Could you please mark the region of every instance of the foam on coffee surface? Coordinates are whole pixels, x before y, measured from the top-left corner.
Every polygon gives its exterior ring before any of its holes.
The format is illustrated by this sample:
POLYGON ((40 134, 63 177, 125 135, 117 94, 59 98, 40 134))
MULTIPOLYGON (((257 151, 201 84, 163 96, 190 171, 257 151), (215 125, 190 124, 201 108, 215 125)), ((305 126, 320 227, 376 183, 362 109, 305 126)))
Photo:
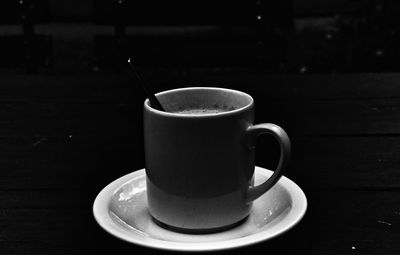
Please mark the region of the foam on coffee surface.
POLYGON ((186 109, 178 111, 177 111, 174 113, 183 114, 197 115, 208 114, 214 114, 224 112, 228 111, 227 110, 219 109, 206 109, 202 108, 204 109, 186 109))

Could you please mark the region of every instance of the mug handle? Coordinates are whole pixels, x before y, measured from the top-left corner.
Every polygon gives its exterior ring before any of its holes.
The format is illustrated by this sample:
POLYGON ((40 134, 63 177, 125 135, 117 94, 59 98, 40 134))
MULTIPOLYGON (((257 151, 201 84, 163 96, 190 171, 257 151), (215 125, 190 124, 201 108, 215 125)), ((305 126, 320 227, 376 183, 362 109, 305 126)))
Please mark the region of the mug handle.
POLYGON ((270 189, 273 185, 277 183, 281 176, 288 163, 290 156, 291 147, 290 140, 286 132, 280 127, 274 124, 270 123, 264 123, 251 126, 247 129, 247 138, 248 144, 250 149, 254 149, 257 137, 262 134, 271 134, 279 142, 280 148, 280 159, 277 167, 272 176, 267 180, 263 183, 254 187, 249 187, 245 198, 247 203, 251 202, 258 198, 270 189))

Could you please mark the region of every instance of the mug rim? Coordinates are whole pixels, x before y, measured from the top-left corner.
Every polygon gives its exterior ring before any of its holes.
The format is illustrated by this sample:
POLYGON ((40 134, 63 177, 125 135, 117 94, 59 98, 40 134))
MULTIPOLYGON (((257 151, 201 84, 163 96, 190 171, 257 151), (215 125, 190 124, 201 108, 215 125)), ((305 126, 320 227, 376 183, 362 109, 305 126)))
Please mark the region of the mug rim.
POLYGON ((219 87, 183 87, 181 88, 172 89, 156 93, 156 96, 180 91, 197 90, 204 90, 225 91, 238 94, 241 96, 247 97, 249 99, 249 103, 242 107, 233 110, 216 113, 196 114, 184 114, 171 112, 167 112, 156 109, 150 106, 148 97, 144 102, 144 106, 146 110, 155 114, 160 115, 166 117, 192 118, 201 118, 216 117, 220 117, 232 115, 245 111, 251 108, 254 104, 254 99, 248 94, 244 92, 237 90, 219 87))

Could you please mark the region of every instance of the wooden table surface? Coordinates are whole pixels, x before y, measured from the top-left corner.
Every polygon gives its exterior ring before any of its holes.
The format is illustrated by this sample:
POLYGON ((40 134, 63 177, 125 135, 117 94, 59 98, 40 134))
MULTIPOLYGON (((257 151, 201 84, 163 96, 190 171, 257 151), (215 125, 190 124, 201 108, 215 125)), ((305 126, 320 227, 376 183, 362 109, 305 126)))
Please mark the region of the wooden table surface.
MULTIPOLYGON (((226 75, 194 75, 179 79, 167 79, 154 83, 157 90, 188 86, 218 86, 238 89, 252 94, 256 103, 256 122, 271 122, 282 126, 291 137, 293 158, 285 175, 294 181, 305 191, 309 204, 305 217, 294 229, 272 240, 254 246, 226 252, 227 254, 259 251, 274 254, 400 254, 400 74, 303 75, 230 74, 226 75)), ((92 204, 97 193, 106 185, 120 176, 144 167, 142 131, 142 104, 144 96, 128 75, 110 76, 0 76, 0 254, 93 254, 107 250, 117 254, 165 254, 159 251, 143 248, 118 240, 101 229, 92 217, 92 204)), ((278 149, 272 138, 262 137, 257 146, 257 165, 273 169, 278 155, 278 149)))

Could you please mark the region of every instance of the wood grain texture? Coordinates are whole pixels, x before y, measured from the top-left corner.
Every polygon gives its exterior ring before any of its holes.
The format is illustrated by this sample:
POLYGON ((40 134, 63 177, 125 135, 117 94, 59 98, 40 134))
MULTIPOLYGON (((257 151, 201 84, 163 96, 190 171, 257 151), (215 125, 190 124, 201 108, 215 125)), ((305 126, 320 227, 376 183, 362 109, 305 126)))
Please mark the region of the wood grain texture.
POLYGON ((20 189, 24 190, 35 189, 67 189, 65 190, 78 189, 83 191, 94 189, 98 191, 104 186, 116 178, 135 170, 140 169, 144 167, 143 150, 143 140, 135 137, 115 137, 111 138, 107 136, 95 137, 92 139, 86 139, 79 137, 66 135, 53 138, 45 137, 41 136, 30 139, 15 138, 2 141, 0 147, 3 152, 3 156, 0 160, 2 170, 0 173, 0 189, 10 190, 20 189))
MULTIPOLYGON (((397 134, 400 130, 400 98, 378 99, 320 100, 301 100, 273 101, 264 98, 262 94, 254 93, 256 108, 256 122, 271 122, 282 126, 292 135, 381 135, 397 134)), ((142 110, 142 100, 132 101, 121 100, 120 102, 113 102, 93 103, 89 102, 79 103, 45 102, 14 102, 0 103, 0 136, 10 135, 10 131, 15 132, 50 135, 58 133, 63 134, 67 133, 87 135, 116 134, 128 135, 141 126, 142 110)))
MULTIPOLYGON (((199 70, 187 70, 185 75, 178 75, 165 70, 153 71, 142 69, 146 79, 151 81, 156 91, 181 87, 194 86, 216 86, 242 90, 249 93, 262 94, 267 100, 291 100, 296 99, 300 100, 317 99, 326 100, 339 99, 387 99, 400 97, 400 90, 398 84, 400 80, 400 74, 393 73, 377 74, 372 73, 368 74, 315 75, 269 75, 258 72, 250 73, 239 73, 215 74, 199 70)), ((42 75, 38 76, 32 75, 3 75, 1 80, 0 95, 0 102, 15 101, 28 101, 32 102, 41 101, 51 102, 55 101, 78 102, 103 102, 133 99, 142 94, 127 66, 125 72, 119 75, 42 75)))
MULTIPOLYGON (((218 86, 238 89, 250 93, 256 100, 256 122, 275 122, 287 130, 292 140, 293 157, 285 175, 294 181, 305 191, 309 205, 305 218, 291 231, 268 242, 220 254, 260 253, 260 249, 269 253, 290 254, 399 254, 400 218, 400 158, 400 90, 398 86, 400 75, 390 74, 312 76, 270 76, 258 74, 225 76, 217 75, 196 75, 192 74, 185 77, 167 76, 151 76, 156 91, 185 86, 218 86)), ((97 225, 92 215, 92 204, 99 191, 113 180, 134 170, 143 168, 142 109, 144 95, 135 88, 136 84, 127 74, 116 76, 67 77, 47 76, 29 76, 3 77, 0 82, 0 247, 5 254, 90 254, 112 249, 114 253, 161 254, 159 252, 129 244, 112 237, 97 225)), ((276 165, 279 154, 277 143, 270 137, 261 135, 256 148, 256 164, 271 169, 276 165)))
POLYGON ((199 75, 193 74, 179 80, 178 81, 179 86, 187 83, 200 85, 215 84, 232 88, 240 89, 257 94, 258 93, 263 94, 266 98, 279 100, 284 99, 322 99, 320 100, 338 99, 387 98, 400 97, 400 91, 398 84, 400 81, 400 75, 396 73, 388 73, 380 74, 374 73, 352 74, 343 74, 339 75, 331 74, 293 75, 294 74, 278 75, 271 75, 259 73, 239 73, 226 75, 220 74, 207 74, 199 75))
MULTIPOLYGON (((4 157, 0 158, 1 171, 0 189, 85 189, 90 178, 96 178, 98 189, 119 176, 144 167, 142 128, 142 103, 145 96, 132 85, 129 76, 55 77, 20 76, 3 78, 0 96, 0 149, 4 157)), ((236 80, 218 78, 221 82, 204 81, 193 85, 222 84, 249 92, 256 100, 256 122, 272 122, 282 126, 292 139, 293 155, 291 166, 285 175, 310 188, 341 189, 398 189, 400 177, 398 156, 400 140, 400 91, 395 85, 400 79, 399 75, 390 74, 386 75, 371 75, 327 76, 326 81, 335 89, 322 89, 323 76, 285 76, 280 79, 276 76, 257 76, 253 79, 241 77, 236 80), (243 85, 244 80, 249 80, 249 84, 243 85), (380 93, 372 93, 378 89, 380 93)), ((275 168, 278 151, 272 138, 262 136, 257 147, 257 164, 271 169, 275 168)), ((161 90, 174 87, 168 80, 156 84, 156 89, 161 90)))
MULTIPOLYGON (((292 140, 292 159, 290 164, 284 175, 287 176, 303 187, 320 190, 348 190, 389 189, 400 190, 400 173, 398 156, 400 152, 400 139, 397 137, 294 137, 292 140)), ((276 166, 279 153, 277 145, 270 139, 265 138, 264 140, 260 140, 256 149, 257 153, 257 165, 263 166, 273 170, 276 166)))
MULTIPOLYGON (((215 74, 199 70, 187 70, 186 75, 177 75, 166 70, 154 71, 142 69, 146 79, 151 81, 156 91, 181 87, 194 86, 216 86, 237 89, 256 94, 262 94, 268 100, 289 100, 297 99, 301 100, 316 99, 326 100, 339 99, 383 99, 400 97, 400 89, 398 85, 400 81, 400 74, 394 73, 374 74, 376 73, 362 74, 320 75, 316 74, 302 75, 269 75, 258 72, 250 73, 240 73, 215 74)), ((51 102, 55 101, 78 102, 103 102, 133 99, 142 94, 127 66, 125 72, 119 75, 42 75, 38 76, 32 75, 3 75, 1 79, 0 96, 0 102, 15 101, 28 101, 32 102, 41 101, 51 102)))
MULTIPOLYGON (((0 161, 2 169, 0 181, 0 190, 19 189, 75 189, 86 190, 92 187, 98 190, 103 186, 120 176, 144 167, 143 143, 141 139, 133 137, 94 137, 90 139, 83 139, 74 136, 70 139, 67 135, 64 139, 39 138, 23 140, 16 139, 5 144, 0 142, 0 148, 3 152, 3 157, 0 161)), ((399 165, 400 137, 292 137, 292 160, 285 174, 300 185, 311 189, 334 190, 346 189, 351 190, 387 189, 396 190, 400 189, 400 172, 399 165)), ((256 164, 273 170, 276 165, 279 154, 278 146, 271 137, 261 137, 256 148, 256 164)))
MULTIPOLYGON (((250 247, 233 251, 226 252, 226 254, 252 252, 260 248, 284 254, 296 253, 303 254, 349 254, 354 251, 351 247, 355 247, 358 252, 364 252, 368 254, 394 254, 398 252, 397 243, 400 232, 400 197, 392 192, 362 192, 308 192, 309 208, 304 220, 291 231, 273 240, 250 247)), ((18 208, 4 208, 1 204, 0 222, 3 227, 0 233, 0 245, 21 253, 29 248, 33 249, 37 252, 47 252, 59 249, 61 254, 66 254, 70 252, 95 252, 111 248, 115 251, 125 252, 134 250, 138 252, 153 253, 157 252, 138 247, 113 238, 96 225, 90 211, 90 206, 80 208, 71 207, 66 201, 65 208, 54 209, 52 204, 53 200, 47 195, 48 200, 39 198, 42 202, 40 208, 31 208, 31 201, 25 202, 30 209, 23 209, 25 199, 32 200, 34 196, 41 197, 44 193, 38 192, 28 197, 22 198, 19 202, 18 208)), ((63 197, 66 194, 54 192, 63 197)))

